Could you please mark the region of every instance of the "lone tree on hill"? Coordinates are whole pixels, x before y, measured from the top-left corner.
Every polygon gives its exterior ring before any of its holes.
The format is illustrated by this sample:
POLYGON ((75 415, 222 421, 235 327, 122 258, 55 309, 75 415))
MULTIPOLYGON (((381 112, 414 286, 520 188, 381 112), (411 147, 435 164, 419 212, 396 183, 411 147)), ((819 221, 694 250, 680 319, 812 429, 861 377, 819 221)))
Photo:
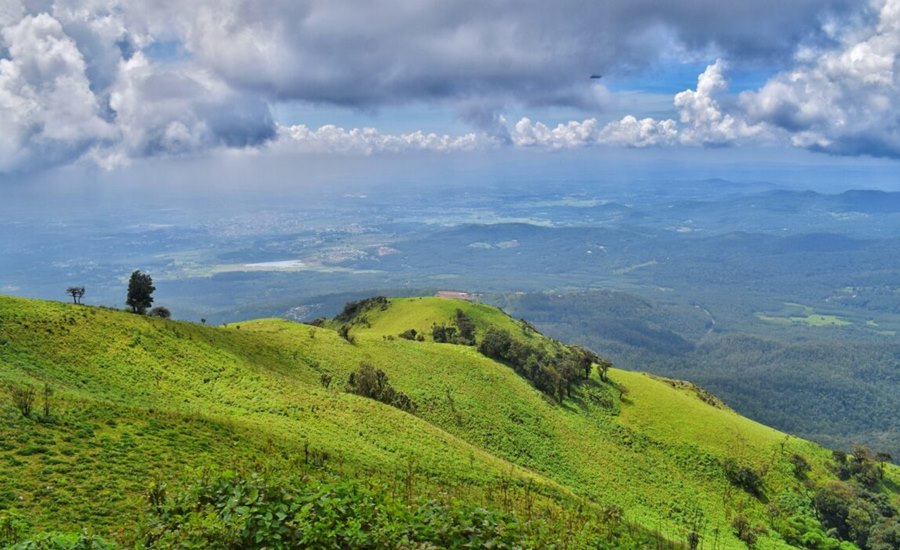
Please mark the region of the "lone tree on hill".
POLYGON ((152 293, 155 291, 155 287, 150 276, 138 270, 132 273, 129 281, 127 298, 126 303, 131 309, 132 313, 144 314, 148 308, 152 305, 153 301, 152 293))
POLYGON ((73 304, 79 304, 82 297, 85 293, 85 287, 81 286, 82 287, 67 287, 66 291, 73 299, 73 304))

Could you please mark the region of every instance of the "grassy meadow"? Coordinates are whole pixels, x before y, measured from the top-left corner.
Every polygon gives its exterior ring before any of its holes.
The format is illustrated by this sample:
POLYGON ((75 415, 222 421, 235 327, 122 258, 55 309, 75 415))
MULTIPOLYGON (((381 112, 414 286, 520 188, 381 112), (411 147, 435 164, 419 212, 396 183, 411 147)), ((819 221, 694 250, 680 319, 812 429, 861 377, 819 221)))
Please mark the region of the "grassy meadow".
MULTIPOLYGON (((830 451, 743 418, 694 385, 611 368, 606 382, 594 374, 561 403, 545 396, 507 366, 481 355, 475 347, 432 342, 430 326, 452 322, 458 308, 473 320, 478 338, 490 327, 498 327, 551 353, 563 347, 493 307, 443 298, 400 298, 319 327, 278 319, 259 319, 219 327, 151 318, 113 310, 0 296, 0 388, 34 388, 34 412, 26 418, 6 393, 0 394, 0 523, 14 512, 24 532, 92 532, 121 545, 134 545, 146 518, 148 487, 165 482, 172 492, 210 471, 282 471, 322 480, 360 480, 399 498, 419 497, 522 514, 541 510, 544 518, 620 516, 636 541, 645 536, 688 546, 694 536, 703 548, 745 548, 733 524, 739 515, 754 527, 757 548, 791 548, 772 506, 809 498, 809 483, 835 480, 830 451), (349 377, 364 361, 385 372, 393 386, 416 402, 414 414, 344 391, 349 377), (761 492, 754 495, 729 481, 725 471, 728 461, 759 473, 761 492), (795 473, 796 455, 809 465, 806 481, 795 473), (423 342, 397 337, 409 328, 427 336, 423 342), (336 329, 346 325, 350 339, 341 338, 336 329)), ((880 488, 895 507, 900 474, 893 466, 886 467, 880 488)), ((562 546, 578 547, 582 538, 562 539, 562 546)), ((796 505, 798 515, 810 507, 796 505)))

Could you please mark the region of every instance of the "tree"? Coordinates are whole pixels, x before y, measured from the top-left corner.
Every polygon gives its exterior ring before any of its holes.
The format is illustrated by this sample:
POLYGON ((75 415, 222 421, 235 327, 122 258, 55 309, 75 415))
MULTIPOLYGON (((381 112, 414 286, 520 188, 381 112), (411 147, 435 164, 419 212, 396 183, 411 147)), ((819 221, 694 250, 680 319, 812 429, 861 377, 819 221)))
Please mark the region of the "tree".
POLYGON ((67 287, 66 291, 73 299, 73 304, 79 304, 82 297, 85 293, 85 287, 81 286, 82 287, 67 287))
POLYGON ((131 309, 132 313, 144 314, 153 302, 152 294, 156 289, 150 276, 138 270, 132 273, 129 281, 127 298, 126 303, 131 309))
POLYGON ((489 327, 478 347, 478 351, 483 354, 494 359, 502 360, 506 360, 510 351, 510 348, 513 341, 507 331, 493 327, 489 327))
POLYGON ((462 309, 457 308, 455 314, 455 321, 459 332, 458 343, 465 345, 475 345, 476 341, 476 328, 474 322, 465 313, 462 309))

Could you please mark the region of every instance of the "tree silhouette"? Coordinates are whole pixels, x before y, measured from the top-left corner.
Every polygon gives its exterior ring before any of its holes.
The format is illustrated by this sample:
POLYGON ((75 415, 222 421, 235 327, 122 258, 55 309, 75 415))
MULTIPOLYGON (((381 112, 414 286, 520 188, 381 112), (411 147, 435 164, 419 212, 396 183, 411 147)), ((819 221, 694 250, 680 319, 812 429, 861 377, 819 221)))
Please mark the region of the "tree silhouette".
POLYGON ((85 292, 85 287, 81 286, 82 287, 67 287, 66 291, 73 299, 73 303, 78 304, 82 303, 80 301, 85 292))
POLYGON ((151 276, 144 273, 139 270, 135 270, 131 275, 129 282, 126 304, 130 307, 133 313, 144 314, 153 302, 152 294, 155 290, 151 276))

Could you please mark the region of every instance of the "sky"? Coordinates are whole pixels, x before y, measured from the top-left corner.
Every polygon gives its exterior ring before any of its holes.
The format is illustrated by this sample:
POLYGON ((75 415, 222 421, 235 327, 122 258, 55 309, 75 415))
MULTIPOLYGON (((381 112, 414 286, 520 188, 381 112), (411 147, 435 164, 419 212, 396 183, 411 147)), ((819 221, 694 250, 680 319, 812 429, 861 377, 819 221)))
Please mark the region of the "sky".
POLYGON ((37 186, 57 180, 152 180, 156 173, 171 178, 182 166, 203 163, 204 185, 231 176, 236 162, 244 173, 288 180, 299 170, 339 166, 358 179, 371 169, 368 158, 392 174, 409 165, 427 171, 426 157, 455 167, 528 158, 533 171, 552 173, 563 159, 589 170, 610 162, 665 164, 673 159, 692 158, 695 166, 781 166, 795 177, 798 167, 837 167, 852 174, 870 174, 889 188, 900 159, 900 0, 682 0, 678 2, 643 0, 542 0, 284 0, 254 1, 0 0, 0 184, 37 186))

